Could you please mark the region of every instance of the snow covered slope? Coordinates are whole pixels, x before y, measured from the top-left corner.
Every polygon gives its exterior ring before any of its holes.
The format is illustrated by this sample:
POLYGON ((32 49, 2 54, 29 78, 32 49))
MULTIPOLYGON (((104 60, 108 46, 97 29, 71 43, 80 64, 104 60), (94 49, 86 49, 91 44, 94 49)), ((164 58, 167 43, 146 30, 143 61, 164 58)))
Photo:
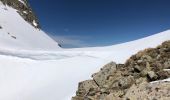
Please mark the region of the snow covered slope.
POLYGON ((40 30, 35 28, 28 23, 17 13, 15 9, 5 6, 0 3, 0 100, 70 100, 71 96, 73 96, 77 88, 78 82, 89 79, 90 75, 98 70, 104 65, 111 61, 115 61, 118 63, 123 63, 132 55, 136 53, 140 50, 151 47, 155 47, 163 42, 163 41, 170 40, 170 30, 163 32, 141 39, 126 43, 111 46, 103 47, 86 48, 68 49, 63 49, 59 48, 57 43, 47 36, 44 32, 40 30))
POLYGON ((126 60, 127 59, 132 55, 136 53, 141 50, 148 48, 153 48, 159 45, 165 41, 170 40, 170 30, 169 30, 150 36, 140 39, 132 41, 125 43, 115 45, 111 46, 101 47, 83 48, 73 49, 71 50, 78 51, 94 51, 92 52, 97 51, 106 52, 110 52, 110 56, 106 58, 108 58, 111 59, 116 62, 119 63, 124 63, 126 60))
POLYGON ((34 50, 5 50, 1 48, 0 49, 0 54, 3 55, 13 56, 23 58, 28 58, 34 60, 52 60, 69 58, 77 56, 87 56, 91 57, 96 58, 106 59, 110 61, 114 61, 118 63, 123 63, 132 55, 136 53, 141 50, 148 48, 153 48, 159 45, 163 42, 167 40, 170 40, 170 30, 168 30, 163 32, 162 32, 148 37, 133 41, 116 45, 103 47, 97 47, 85 48, 67 49, 60 49, 56 51, 52 50, 45 50, 47 51, 41 50, 36 51, 34 50))
POLYGON ((0 48, 13 49, 32 49, 51 50, 55 50, 59 48, 58 44, 48 36, 42 31, 38 29, 35 28, 23 19, 16 10, 8 6, 4 6, 0 1, 0 46, 1 44, 0 48))
POLYGON ((170 40, 170 30, 164 32, 156 34, 152 36, 126 43, 113 46, 106 47, 90 48, 68 49, 64 49, 56 51, 50 51, 18 50, 20 51, 14 50, 8 50, 8 51, 1 49, 0 52, 0 100, 70 100, 71 96, 73 96, 77 88, 78 82, 88 79, 92 73, 96 72, 104 65, 111 61, 116 61, 124 63, 128 57, 134 54, 140 50, 150 47, 155 47, 165 40, 170 40))

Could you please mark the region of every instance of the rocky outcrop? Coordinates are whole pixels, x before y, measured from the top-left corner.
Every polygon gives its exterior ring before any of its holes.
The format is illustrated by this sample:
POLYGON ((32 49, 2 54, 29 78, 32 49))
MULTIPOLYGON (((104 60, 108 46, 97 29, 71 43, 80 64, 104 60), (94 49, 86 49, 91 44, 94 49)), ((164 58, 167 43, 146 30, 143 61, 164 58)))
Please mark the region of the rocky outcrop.
POLYGON ((79 83, 79 86, 75 97, 72 98, 72 100, 145 100, 169 100, 170 98, 170 82, 166 82, 152 83, 151 82, 165 79, 170 77, 170 71, 166 69, 170 69, 170 41, 166 41, 156 48, 150 48, 143 51, 141 51, 129 58, 125 64, 117 64, 113 62, 110 63, 106 65, 98 72, 92 75, 92 79, 82 82, 79 83))
MULTIPOLYGON (((123 97, 126 98, 128 100, 169 100, 170 98, 170 82, 162 82, 152 83, 148 84, 146 81, 145 83, 143 83, 136 85, 135 84, 131 86, 131 88, 127 91, 125 96, 123 97)), ((110 100, 112 100, 111 98, 110 100)))
POLYGON ((28 0, 0 0, 0 2, 1 2, 5 5, 7 5, 11 7, 12 7, 17 10, 18 13, 22 16, 24 20, 31 24, 32 26, 36 28, 40 28, 40 26, 38 20, 36 16, 32 10, 28 2, 26 1, 28 0))

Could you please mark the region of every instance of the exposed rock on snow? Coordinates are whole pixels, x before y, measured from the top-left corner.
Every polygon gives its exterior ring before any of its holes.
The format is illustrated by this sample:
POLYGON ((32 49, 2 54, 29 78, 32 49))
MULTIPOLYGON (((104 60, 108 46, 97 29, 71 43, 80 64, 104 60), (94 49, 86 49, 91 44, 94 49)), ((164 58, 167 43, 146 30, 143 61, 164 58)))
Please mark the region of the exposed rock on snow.
POLYGON ((90 85, 87 86, 87 81, 81 82, 78 89, 76 96, 71 99, 74 100, 120 100, 143 100, 144 98, 149 100, 153 100, 154 99, 158 100, 162 99, 163 100, 170 99, 170 82, 164 82, 156 84, 157 83, 151 84, 150 82, 162 80, 168 78, 170 78, 170 71, 168 70, 163 70, 169 68, 170 64, 169 62, 170 58, 170 41, 166 41, 156 48, 150 48, 140 52, 130 57, 124 65, 117 64, 113 62, 110 63, 104 66, 99 72, 92 75, 93 80, 90 80, 90 85), (85 84, 84 87, 80 85, 85 84))
POLYGON ((32 10, 28 2, 26 1, 28 0, 0 0, 3 4, 10 6, 17 10, 18 13, 28 22, 33 26, 36 28, 40 28, 40 26, 38 20, 38 19, 35 14, 32 10), (33 24, 36 23, 36 25, 33 24))
POLYGON ((46 33, 41 30, 35 28, 35 26, 37 27, 39 26, 34 17, 30 17, 30 16, 34 16, 30 11, 29 8, 28 8, 18 1, 19 0, 0 0, 0 26, 4 27, 1 29, 0 30, 0 48, 2 51, 6 51, 6 49, 14 50, 18 49, 23 50, 31 50, 35 49, 40 50, 57 50, 61 47, 59 47, 57 42, 50 38, 46 33), (26 14, 26 16, 24 17, 20 16, 17 12, 21 12, 20 11, 23 13, 23 11, 26 11, 31 13, 26 14), (23 19, 27 18, 31 25, 23 19), (21 6, 21 10, 16 10, 16 9, 20 9, 20 5, 21 6), (3 1, 4 4, 1 3, 1 1, 3 1), (14 9, 15 7, 19 7, 18 8, 14 9), (34 22, 35 25, 33 25, 33 20, 34 22), (12 6, 7 6, 10 5, 12 6))

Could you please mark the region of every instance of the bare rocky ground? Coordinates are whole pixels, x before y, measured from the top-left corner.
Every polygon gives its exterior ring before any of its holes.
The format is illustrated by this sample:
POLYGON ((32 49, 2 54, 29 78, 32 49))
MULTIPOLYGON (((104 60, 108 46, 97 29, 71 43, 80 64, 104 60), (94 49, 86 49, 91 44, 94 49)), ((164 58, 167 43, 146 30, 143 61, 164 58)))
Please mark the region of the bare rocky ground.
POLYGON ((92 75, 92 79, 91 80, 87 80, 79 83, 78 89, 76 93, 76 96, 71 99, 74 100, 170 100, 170 82, 158 82, 152 83, 150 82, 166 79, 170 77, 170 71, 166 69, 170 69, 170 41, 166 41, 156 48, 150 48, 139 52, 128 59, 125 64, 117 64, 113 62, 110 63, 106 65, 98 72, 92 75))

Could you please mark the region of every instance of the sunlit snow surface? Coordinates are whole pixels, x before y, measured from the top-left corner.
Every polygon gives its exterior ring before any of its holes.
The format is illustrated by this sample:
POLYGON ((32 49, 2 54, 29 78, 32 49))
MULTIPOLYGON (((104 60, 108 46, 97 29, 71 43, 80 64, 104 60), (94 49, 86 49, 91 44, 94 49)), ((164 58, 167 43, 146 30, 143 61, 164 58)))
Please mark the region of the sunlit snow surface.
POLYGON ((163 41, 170 40, 170 30, 158 34, 141 39, 127 43, 110 46, 104 47, 85 48, 69 49, 62 49, 57 46, 57 43, 52 40, 43 32, 34 28, 26 22, 18 15, 14 9, 4 6, 0 4, 0 24, 3 28, 0 31, 0 100, 70 100, 71 96, 73 96, 76 91, 79 82, 90 78, 91 74, 96 72, 104 65, 111 61, 114 61, 118 63, 123 63, 132 55, 136 53, 140 50, 151 47, 155 47, 163 42, 163 41), (10 37, 8 32, 12 35, 16 35, 16 39, 10 37))
POLYGON ((42 31, 38 29, 36 29, 29 24, 18 14, 16 10, 11 8, 7 6, 4 6, 0 1, 0 27, 1 25, 2 29, 0 29, 0 48, 4 49, 5 48, 9 48, 9 49, 13 48, 22 49, 28 49, 33 50, 31 49, 36 49, 53 50, 59 49, 58 43, 57 43, 48 36, 42 31))

